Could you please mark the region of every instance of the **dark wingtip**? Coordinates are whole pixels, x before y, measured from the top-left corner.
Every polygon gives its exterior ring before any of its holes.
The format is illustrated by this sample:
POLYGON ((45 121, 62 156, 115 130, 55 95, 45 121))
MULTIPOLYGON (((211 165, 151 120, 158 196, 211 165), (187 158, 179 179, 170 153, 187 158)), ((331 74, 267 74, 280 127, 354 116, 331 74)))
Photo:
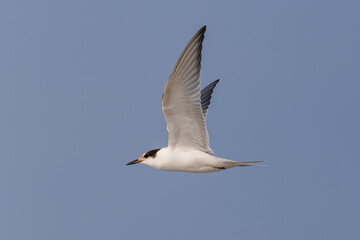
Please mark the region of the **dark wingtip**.
POLYGON ((201 90, 201 98, 200 96, 201 101, 201 105, 204 117, 206 118, 207 112, 208 109, 211 102, 211 96, 215 87, 219 81, 221 79, 217 79, 201 90))
POLYGON ((205 25, 197 32, 202 32, 203 34, 206 30, 207 26, 205 25))

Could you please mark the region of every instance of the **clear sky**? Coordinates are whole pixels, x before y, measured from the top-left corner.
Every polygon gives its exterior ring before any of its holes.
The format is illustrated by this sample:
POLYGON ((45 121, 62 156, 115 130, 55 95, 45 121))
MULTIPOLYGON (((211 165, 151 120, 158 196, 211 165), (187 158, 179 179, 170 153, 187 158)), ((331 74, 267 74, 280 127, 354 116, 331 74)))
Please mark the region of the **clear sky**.
POLYGON ((154 1, 35 0, 31 1, 2 0, 0 6, 0 239, 8 240, 119 239, 293 239, 360 239, 360 161, 359 156, 360 136, 360 28, 359 1, 154 1), (164 172, 140 165, 124 166, 127 162, 136 159, 145 151, 167 145, 166 125, 161 109, 161 96, 167 80, 180 53, 196 31, 204 25, 208 25, 203 50, 202 86, 221 78, 214 92, 208 115, 208 127, 212 149, 216 155, 238 161, 263 160, 268 167, 235 168, 217 173, 199 174, 164 172))

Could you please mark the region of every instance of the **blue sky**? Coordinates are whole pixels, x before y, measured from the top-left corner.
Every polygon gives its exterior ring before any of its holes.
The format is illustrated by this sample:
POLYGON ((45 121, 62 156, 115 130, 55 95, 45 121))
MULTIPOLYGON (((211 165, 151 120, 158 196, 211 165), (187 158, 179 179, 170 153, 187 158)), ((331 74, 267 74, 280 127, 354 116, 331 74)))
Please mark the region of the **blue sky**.
POLYGON ((0 111, 0 239, 12 240, 27 239, 264 239, 358 239, 360 235, 360 171, 359 150, 360 54, 359 3, 355 1, 62 1, 5 1, 0 2, 0 111), (126 163, 137 158, 145 151, 167 145, 166 123, 161 111, 161 96, 167 80, 180 53, 196 31, 204 25, 208 25, 203 50, 202 86, 221 78, 214 92, 207 122, 211 146, 217 156, 240 161, 264 160, 268 167, 236 168, 216 173, 198 174, 164 172, 144 166, 125 167, 126 163))

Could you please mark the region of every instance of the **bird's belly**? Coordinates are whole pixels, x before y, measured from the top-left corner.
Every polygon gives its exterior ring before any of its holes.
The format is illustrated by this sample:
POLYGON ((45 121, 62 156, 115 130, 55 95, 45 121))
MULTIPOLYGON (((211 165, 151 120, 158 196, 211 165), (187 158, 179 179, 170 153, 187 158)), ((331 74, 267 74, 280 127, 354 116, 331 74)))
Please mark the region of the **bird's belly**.
POLYGON ((169 171, 185 172, 196 173, 207 173, 217 171, 221 170, 214 167, 206 166, 195 168, 191 166, 187 167, 188 166, 181 166, 177 167, 173 166, 162 166, 158 167, 154 167, 160 170, 169 171))
POLYGON ((205 173, 217 171, 221 170, 214 167, 208 166, 197 167, 189 166, 170 166, 162 165, 164 166, 154 167, 157 169, 167 171, 187 172, 194 173, 205 173))
POLYGON ((204 153, 202 154, 179 154, 169 158, 159 161, 154 167, 160 170, 171 171, 187 172, 198 173, 204 173, 217 171, 222 170, 216 167, 217 165, 212 156, 204 153))

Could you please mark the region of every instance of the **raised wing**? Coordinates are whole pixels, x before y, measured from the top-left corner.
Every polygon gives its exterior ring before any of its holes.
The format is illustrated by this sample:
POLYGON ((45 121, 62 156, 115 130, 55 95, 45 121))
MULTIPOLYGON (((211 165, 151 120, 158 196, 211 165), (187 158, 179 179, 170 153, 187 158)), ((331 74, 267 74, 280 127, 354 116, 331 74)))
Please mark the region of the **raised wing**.
POLYGON ((207 86, 201 90, 201 101, 202 111, 204 116, 205 122, 206 120, 207 114, 209 106, 211 102, 211 96, 216 85, 219 81, 219 79, 211 83, 207 86))
POLYGON ((181 54, 166 85, 163 96, 162 103, 162 108, 167 122, 167 126, 169 134, 168 146, 173 148, 180 147, 194 148, 213 155, 213 151, 209 148, 209 140, 204 117, 201 105, 200 81, 201 59, 202 41, 203 43, 204 35, 207 26, 203 26, 194 36, 187 45, 181 54))

